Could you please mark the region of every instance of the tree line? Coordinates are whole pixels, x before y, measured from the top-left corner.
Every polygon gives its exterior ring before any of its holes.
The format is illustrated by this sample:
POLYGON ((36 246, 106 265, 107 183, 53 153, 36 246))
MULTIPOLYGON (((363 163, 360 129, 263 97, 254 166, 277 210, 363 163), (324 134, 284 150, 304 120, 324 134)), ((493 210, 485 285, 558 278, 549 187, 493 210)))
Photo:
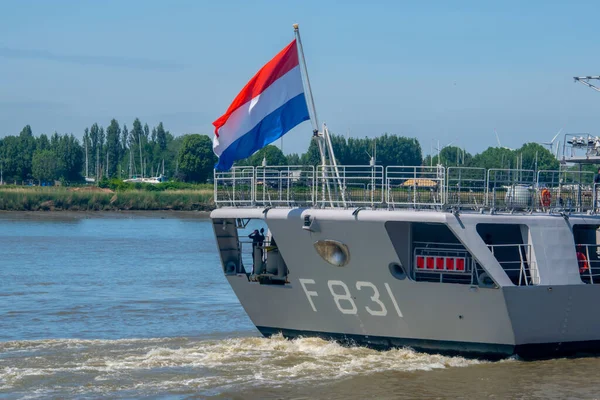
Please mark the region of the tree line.
MULTIPOLYGON (((332 135, 332 146, 338 163, 342 165, 369 165, 372 156, 376 164, 385 167, 393 165, 400 166, 435 166, 440 164, 446 167, 466 167, 492 169, 524 169, 537 171, 544 170, 559 170, 559 162, 549 150, 537 143, 526 143, 521 148, 513 150, 501 147, 490 147, 480 153, 473 155, 456 146, 447 146, 440 150, 438 154, 424 156, 418 139, 386 134, 375 138, 346 138, 340 135, 332 135)), ((320 155, 317 143, 313 139, 306 153, 284 155, 278 147, 270 145, 260 150, 246 160, 241 161, 237 165, 249 165, 260 166, 265 158, 267 165, 320 165, 320 155)), ((595 169, 592 165, 586 169, 595 169)))
MULTIPOLYGON (((106 128, 96 123, 85 129, 81 141, 72 134, 60 134, 56 132, 49 136, 45 134, 34 136, 32 128, 27 124, 18 135, 10 135, 0 139, 0 171, 2 179, 5 183, 25 183, 29 182, 46 183, 57 181, 71 182, 96 181, 113 178, 125 179, 135 177, 152 177, 162 174, 183 181, 197 181, 201 178, 196 171, 198 167, 186 152, 193 154, 199 139, 211 151, 210 138, 200 135, 186 135, 175 137, 164 127, 162 122, 152 128, 135 118, 130 130, 126 125, 121 126, 114 118, 106 128)), ((216 158, 212 154, 203 154, 204 164, 214 162, 216 158)))
MULTIPOLYGON (((46 182, 60 181, 69 182, 83 182, 85 178, 102 179, 158 176, 164 172, 165 176, 174 180, 205 183, 212 178, 213 167, 217 160, 212 150, 212 140, 208 135, 189 134, 176 137, 166 130, 162 122, 151 128, 136 118, 130 128, 113 118, 106 128, 96 123, 85 129, 81 141, 71 134, 34 135, 30 126, 26 125, 19 134, 0 139, 0 169, 4 182, 25 182, 29 181, 46 182)), ((559 163, 549 150, 536 143, 528 143, 516 150, 492 146, 481 153, 473 155, 456 146, 446 146, 436 154, 424 156, 418 139, 387 134, 375 138, 347 138, 341 135, 332 135, 331 139, 337 162, 342 165, 369 165, 372 159, 379 165, 385 167, 391 165, 458 166, 487 168, 518 168, 536 170, 558 170, 559 163)), ((320 154, 316 140, 311 140, 307 152, 300 154, 296 153, 285 155, 276 145, 269 145, 235 164, 259 166, 265 160, 268 165, 320 165, 320 154)))

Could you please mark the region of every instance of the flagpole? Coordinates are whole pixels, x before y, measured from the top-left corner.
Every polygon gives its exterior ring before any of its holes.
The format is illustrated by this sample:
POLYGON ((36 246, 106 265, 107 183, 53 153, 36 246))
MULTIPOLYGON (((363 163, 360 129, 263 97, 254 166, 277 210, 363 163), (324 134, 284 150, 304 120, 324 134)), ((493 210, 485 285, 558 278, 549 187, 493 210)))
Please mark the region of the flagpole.
POLYGON ((319 126, 318 119, 311 87, 306 64, 303 48, 299 30, 299 24, 295 23, 293 26, 296 39, 298 44, 298 48, 301 60, 302 70, 304 76, 306 81, 309 103, 310 110, 312 114, 311 122, 313 127, 313 133, 318 133, 318 128, 319 126))
POLYGON ((312 116, 310 120, 313 127, 313 135, 317 141, 319 148, 319 153, 321 156, 323 192, 323 202, 325 202, 325 190, 329 195, 329 202, 333 208, 333 201, 331 195, 331 189, 329 186, 327 155, 329 153, 329 161, 332 162, 333 171, 338 181, 338 185, 342 196, 342 201, 345 208, 346 202, 343 195, 344 191, 340 180, 340 176, 333 152, 333 148, 327 127, 323 123, 323 130, 319 133, 319 121, 317 117, 317 110, 315 106, 315 100, 313 97, 312 90, 308 76, 308 70, 306 67, 306 60, 304 57, 304 50, 300 36, 300 30, 297 24, 292 24, 298 45, 298 51, 302 60, 301 65, 303 75, 306 82, 306 91, 308 92, 309 114, 312 110, 312 116))

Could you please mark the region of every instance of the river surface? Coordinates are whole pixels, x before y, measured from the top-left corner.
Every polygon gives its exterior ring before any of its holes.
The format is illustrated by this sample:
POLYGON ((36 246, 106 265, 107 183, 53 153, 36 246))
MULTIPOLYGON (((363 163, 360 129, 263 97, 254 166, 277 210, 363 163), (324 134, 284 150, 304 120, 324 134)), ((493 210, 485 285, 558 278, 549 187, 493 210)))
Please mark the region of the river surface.
POLYGON ((222 274, 209 220, 200 215, 147 213, 131 214, 52 214, 0 213, 0 398, 79 398, 83 399, 118 398, 193 399, 199 398, 276 399, 315 399, 479 398, 492 399, 515 398, 600 398, 600 358, 577 358, 530 362, 514 359, 492 362, 423 354, 405 348, 383 352, 357 347, 350 348, 318 339, 287 340, 280 337, 266 339, 259 336, 222 274))

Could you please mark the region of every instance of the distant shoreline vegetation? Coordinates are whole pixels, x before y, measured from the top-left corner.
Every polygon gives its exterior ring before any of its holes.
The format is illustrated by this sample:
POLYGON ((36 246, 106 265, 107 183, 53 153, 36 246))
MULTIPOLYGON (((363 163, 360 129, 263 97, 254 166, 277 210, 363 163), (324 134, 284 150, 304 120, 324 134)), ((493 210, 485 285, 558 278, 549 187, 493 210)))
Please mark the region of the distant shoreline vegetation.
MULTIPOLYGON (((152 128, 135 118, 131 130, 114 119, 105 128, 95 123, 84 129, 82 142, 72 134, 34 135, 29 124, 17 135, 3 137, 0 141, 0 210, 210 210, 214 207, 212 182, 214 166, 217 160, 212 150, 212 140, 208 135, 190 134, 175 137, 160 123, 152 128), (128 177, 159 177, 163 173, 168 182, 157 184, 133 183, 124 182, 128 177)), ((433 155, 423 156, 422 146, 417 139, 385 133, 377 138, 347 138, 341 135, 332 135, 332 144, 338 163, 342 165, 369 165, 371 157, 376 154, 376 164, 384 167, 392 165, 427 166, 437 165, 485 168, 545 170, 558 170, 559 162, 548 149, 537 143, 527 143, 517 150, 492 146, 475 156, 456 146, 445 146, 433 155)), ((318 144, 312 139, 306 153, 284 155, 277 146, 269 145, 244 160, 238 161, 236 166, 259 166, 266 160, 267 165, 316 165, 320 163, 318 144)), ((594 166, 584 166, 584 170, 593 170, 594 166)))
POLYGON ((0 211, 117 211, 140 210, 211 211, 214 207, 212 185, 193 185, 185 184, 180 188, 174 189, 167 186, 143 184, 124 185, 118 184, 117 190, 93 186, 65 187, 27 187, 7 185, 0 187, 0 211))

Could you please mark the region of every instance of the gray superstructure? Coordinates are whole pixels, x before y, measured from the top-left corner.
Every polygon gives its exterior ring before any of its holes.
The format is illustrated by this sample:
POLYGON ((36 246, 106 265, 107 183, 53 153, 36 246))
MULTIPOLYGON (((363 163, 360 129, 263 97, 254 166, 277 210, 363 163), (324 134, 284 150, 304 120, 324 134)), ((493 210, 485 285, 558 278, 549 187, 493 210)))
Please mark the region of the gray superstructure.
POLYGON ((492 357, 518 354, 526 358, 600 350, 600 316, 594 307, 600 300, 600 241, 597 190, 591 173, 569 171, 485 170, 476 168, 345 166, 315 167, 239 167, 225 173, 215 173, 215 200, 219 206, 211 216, 226 277, 255 326, 266 336, 280 332, 286 337, 317 336, 378 347, 409 346, 422 350, 459 352, 492 357), (264 243, 249 244, 248 233, 261 226, 267 228, 264 243))

